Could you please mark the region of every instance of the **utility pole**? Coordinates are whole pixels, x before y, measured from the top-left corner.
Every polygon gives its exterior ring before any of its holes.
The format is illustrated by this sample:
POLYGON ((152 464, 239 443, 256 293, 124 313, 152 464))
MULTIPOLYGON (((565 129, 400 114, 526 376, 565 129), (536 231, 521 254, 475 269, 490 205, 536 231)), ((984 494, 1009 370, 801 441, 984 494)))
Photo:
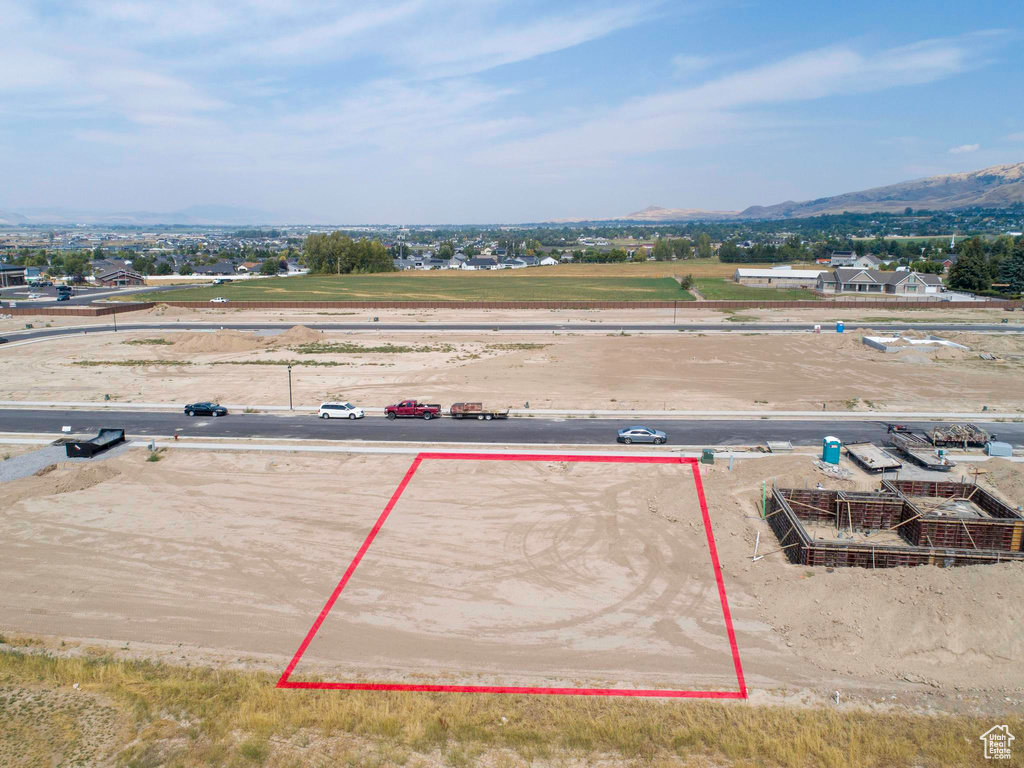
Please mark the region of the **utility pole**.
POLYGON ((289 410, 293 410, 292 389, 292 374, 291 376, 292 366, 288 364, 287 368, 288 376, 289 398, 289 410))

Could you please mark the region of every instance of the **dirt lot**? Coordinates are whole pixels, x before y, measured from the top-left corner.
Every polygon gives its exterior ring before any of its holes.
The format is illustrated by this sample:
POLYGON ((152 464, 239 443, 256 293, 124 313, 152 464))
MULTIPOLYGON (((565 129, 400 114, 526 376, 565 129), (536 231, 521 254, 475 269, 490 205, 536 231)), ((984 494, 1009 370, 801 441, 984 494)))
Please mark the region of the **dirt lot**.
POLYGON ((397 682, 570 687, 642 687, 738 690, 737 683, 690 464, 661 465, 454 461, 427 460, 421 466, 292 676, 305 681, 330 661, 361 673, 359 677, 397 682))
POLYGON ((382 330, 369 334, 313 331, 299 326, 283 334, 265 335, 234 331, 198 332, 129 332, 77 336, 0 348, 0 360, 17 360, 18 365, 0 365, 0 400, 115 400, 127 402, 185 402, 206 399, 248 404, 282 404, 288 396, 285 363, 291 363, 295 403, 313 406, 326 399, 346 399, 365 406, 381 406, 406 396, 445 404, 463 400, 483 400, 496 406, 577 409, 736 410, 853 410, 905 409, 924 410, 974 409, 1020 410, 1024 397, 1024 335, 946 334, 971 350, 918 348, 890 355, 864 346, 858 334, 753 335, 749 334, 488 334, 455 332, 412 335, 382 330), (1001 357, 996 361, 981 360, 982 350, 1001 357))
MULTIPOLYGON (((435 679, 592 682, 733 687, 702 526, 692 500, 693 478, 661 468, 636 475, 628 466, 496 465, 459 471, 475 482, 454 485, 450 469, 439 462, 414 481, 312 647, 305 673, 435 679)), ((410 459, 396 456, 307 456, 169 451, 160 462, 148 462, 140 451, 97 464, 59 469, 5 485, 0 530, 6 553, 0 564, 0 631, 87 639, 187 663, 211 661, 278 671, 283 669, 404 473, 410 459)), ((770 546, 771 532, 755 513, 762 481, 837 484, 819 474, 808 457, 790 456, 706 467, 705 486, 744 669, 755 702, 806 691, 823 701, 834 689, 861 700, 963 711, 1015 709, 1024 689, 1021 636, 1006 615, 1024 596, 1020 564, 951 569, 825 570, 791 566, 781 553, 751 563, 755 534, 770 546)), ((989 478, 1012 495, 1023 486, 1017 465, 995 461, 989 478)), ((876 480, 858 476, 843 487, 872 487, 876 480)))
MULTIPOLYGON (((1006 318, 1012 323, 1024 322, 1021 312, 1009 313, 1002 310, 934 310, 836 309, 819 305, 802 309, 771 310, 749 309, 731 311, 688 308, 682 302, 677 309, 581 310, 469 310, 383 309, 366 310, 324 309, 239 310, 224 308, 196 310, 159 305, 148 310, 118 314, 118 323, 172 322, 180 321, 217 323, 221 322, 366 323, 369 330, 376 325, 419 323, 494 323, 497 328, 504 324, 535 323, 586 322, 596 325, 620 323, 668 324, 675 318, 679 324, 718 323, 729 321, 740 329, 748 322, 777 322, 820 323, 827 328, 838 320, 853 321, 910 323, 929 322, 999 323, 1006 318)), ((0 332, 22 331, 27 323, 38 327, 111 325, 112 317, 6 316, 0 310, 0 332)))

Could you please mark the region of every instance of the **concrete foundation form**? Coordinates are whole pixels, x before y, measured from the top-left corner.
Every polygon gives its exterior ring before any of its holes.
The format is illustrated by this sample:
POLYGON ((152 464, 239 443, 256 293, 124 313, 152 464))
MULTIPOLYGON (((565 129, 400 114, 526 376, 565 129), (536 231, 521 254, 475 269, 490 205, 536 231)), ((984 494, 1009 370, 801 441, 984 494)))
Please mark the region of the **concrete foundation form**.
POLYGON ((851 492, 821 489, 773 488, 763 510, 766 520, 778 538, 780 547, 792 563, 804 565, 851 566, 874 568, 924 565, 955 566, 1023 559, 1024 514, 983 487, 973 483, 938 481, 885 480, 877 492, 851 492))

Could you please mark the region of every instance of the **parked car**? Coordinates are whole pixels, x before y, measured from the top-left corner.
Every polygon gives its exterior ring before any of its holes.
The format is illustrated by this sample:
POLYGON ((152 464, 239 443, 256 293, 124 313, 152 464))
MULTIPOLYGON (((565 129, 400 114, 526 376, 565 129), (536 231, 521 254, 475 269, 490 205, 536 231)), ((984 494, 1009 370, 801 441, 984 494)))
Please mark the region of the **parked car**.
POLYGON ((232 279, 221 278, 213 280, 212 285, 222 285, 227 284, 232 282, 232 279))
POLYGON ((69 301, 71 298, 71 294, 66 292, 62 292, 57 294, 56 299, 57 302, 64 301, 69 301))
POLYGON ((52 287, 53 285, 52 281, 39 281, 35 283, 36 288, 37 287, 52 287))
POLYGON ((215 297, 210 300, 210 303, 228 303, 230 299, 223 297, 215 297))
POLYGON ((0 337, 0 344, 5 344, 9 342, 9 339, 5 337, 0 337))
POLYGON ((617 441, 625 444, 638 443, 652 443, 658 445, 665 443, 667 440, 667 436, 665 432, 642 426, 632 426, 634 427, 624 428, 617 431, 617 441))
POLYGON ((323 403, 320 407, 318 413, 319 417, 323 419, 336 418, 345 418, 353 420, 363 418, 365 414, 362 408, 358 408, 347 402, 334 402, 330 403, 323 403))
POLYGON ((28 299, 38 299, 42 298, 42 294, 35 292, 30 292, 27 296, 28 299))
POLYGON ((394 419, 399 417, 408 418, 422 418, 427 421, 442 415, 440 404, 423 404, 419 403, 415 400, 404 400, 394 405, 390 405, 385 408, 385 413, 388 419, 394 419))
POLYGON ((217 417, 227 415, 228 412, 226 408, 218 404, 207 402, 197 402, 199 403, 189 404, 184 406, 184 413, 189 416, 212 416, 217 417))

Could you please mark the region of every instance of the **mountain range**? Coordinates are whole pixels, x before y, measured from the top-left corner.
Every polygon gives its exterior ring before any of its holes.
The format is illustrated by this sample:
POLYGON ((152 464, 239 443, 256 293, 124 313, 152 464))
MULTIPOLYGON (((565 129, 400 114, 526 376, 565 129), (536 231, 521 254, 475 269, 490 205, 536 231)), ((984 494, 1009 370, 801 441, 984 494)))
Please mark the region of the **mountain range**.
POLYGON ((134 211, 118 212, 106 212, 60 208, 28 208, 17 212, 0 210, 0 225, 51 224, 81 224, 139 226, 156 225, 196 225, 203 226, 226 225, 265 225, 304 221, 306 217, 300 213, 289 215, 271 213, 263 210, 222 205, 195 205, 177 211, 167 212, 134 211))
MULTIPOLYGON (((741 211, 718 211, 651 206, 614 220, 657 223, 693 220, 782 219, 848 212, 868 213, 881 212, 901 212, 906 209, 948 210, 973 207, 1000 208, 1024 202, 1024 162, 994 166, 976 171, 936 176, 801 202, 788 201, 768 206, 753 205, 741 211)), ((53 224, 62 225, 77 224, 142 226, 157 225, 275 225, 304 222, 311 223, 310 217, 298 211, 272 213, 262 210, 221 205, 198 205, 171 212, 130 211, 126 212, 103 212, 57 208, 30 208, 15 212, 0 210, 0 225, 53 224)), ((564 219, 558 222, 581 221, 564 219)))
POLYGON ((769 206, 751 206, 741 211, 706 211, 691 209, 670 209, 652 206, 625 216, 624 220, 651 222, 698 220, 794 218, 848 212, 870 213, 879 212, 901 212, 907 208, 934 210, 947 210, 972 207, 1004 207, 1024 202, 1024 162, 1014 164, 1000 165, 976 171, 937 176, 802 202, 789 201, 769 206))

